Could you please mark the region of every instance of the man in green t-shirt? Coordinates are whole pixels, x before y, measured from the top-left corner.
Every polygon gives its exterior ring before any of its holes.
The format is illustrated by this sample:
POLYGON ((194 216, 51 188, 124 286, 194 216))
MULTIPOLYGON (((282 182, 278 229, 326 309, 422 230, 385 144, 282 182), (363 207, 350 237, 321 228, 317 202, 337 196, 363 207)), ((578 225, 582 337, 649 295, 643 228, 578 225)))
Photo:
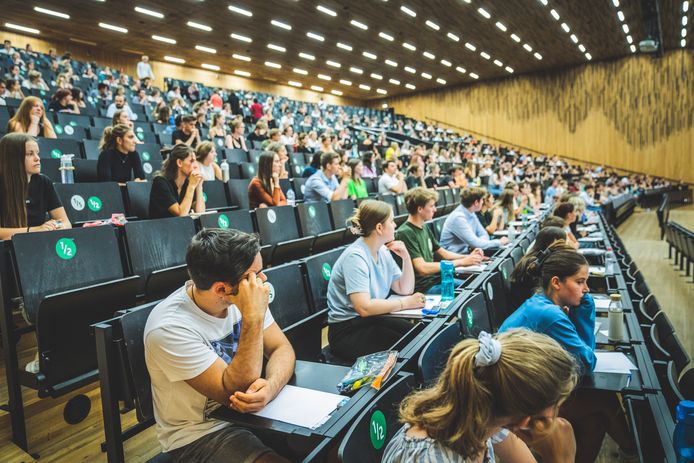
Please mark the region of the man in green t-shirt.
MULTIPOLYGON (((440 293, 440 264, 436 260, 449 260, 453 262, 455 267, 460 267, 480 264, 484 258, 483 250, 476 249, 469 255, 463 255, 451 252, 443 248, 425 223, 433 218, 436 211, 436 203, 438 199, 438 193, 434 190, 418 187, 408 191, 405 195, 405 202, 409 215, 407 220, 396 230, 395 239, 400 240, 404 243, 411 257, 416 277, 415 284, 415 291, 436 294, 440 293)), ((462 284, 462 280, 456 280, 456 286, 462 284)))

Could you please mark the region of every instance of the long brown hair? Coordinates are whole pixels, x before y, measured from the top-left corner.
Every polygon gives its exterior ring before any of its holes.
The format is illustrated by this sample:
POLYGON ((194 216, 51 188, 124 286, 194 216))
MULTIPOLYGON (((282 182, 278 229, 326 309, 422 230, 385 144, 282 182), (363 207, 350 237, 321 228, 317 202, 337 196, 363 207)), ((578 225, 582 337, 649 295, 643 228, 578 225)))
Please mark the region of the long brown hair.
POLYGON ((18 128, 16 124, 20 124, 23 131, 26 132, 31 124, 31 119, 30 114, 35 104, 40 104, 43 109, 42 121, 40 122, 46 127, 52 127, 52 125, 46 116, 46 111, 43 102, 40 98, 33 96, 28 96, 23 99, 13 118, 10 119, 7 126, 8 132, 16 132, 18 128))
POLYGON ((122 124, 117 124, 117 125, 106 127, 103 132, 99 147, 101 151, 117 148, 117 139, 119 138, 124 139, 128 132, 133 130, 126 125, 122 124))
POLYGON ((494 336, 503 348, 497 363, 486 366, 475 366, 475 357, 481 348, 478 339, 466 339, 458 343, 453 349, 443 372, 432 387, 414 392, 403 400, 400 409, 400 421, 423 429, 429 436, 458 453, 465 459, 480 455, 484 451, 489 431, 498 418, 522 419, 534 415, 549 407, 555 406, 565 399, 574 388, 578 377, 576 363, 572 356, 550 337, 522 329, 499 333, 494 336))
POLYGON ((26 154, 26 142, 35 141, 34 137, 24 133, 10 133, 0 139, 0 200, 2 204, 0 219, 0 226, 8 228, 23 228, 27 226, 26 198, 28 183, 25 160, 26 154))
POLYGON ((155 174, 157 176, 162 176, 173 182, 177 177, 179 168, 176 161, 180 159, 183 161, 188 158, 191 154, 195 155, 195 151, 188 145, 182 143, 174 146, 162 165, 162 169, 155 174))
POLYGON ((264 188, 268 194, 272 195, 273 192, 271 187, 272 171, 274 160, 274 156, 276 155, 279 157, 278 153, 274 151, 265 151, 260 154, 258 162, 257 176, 264 188))

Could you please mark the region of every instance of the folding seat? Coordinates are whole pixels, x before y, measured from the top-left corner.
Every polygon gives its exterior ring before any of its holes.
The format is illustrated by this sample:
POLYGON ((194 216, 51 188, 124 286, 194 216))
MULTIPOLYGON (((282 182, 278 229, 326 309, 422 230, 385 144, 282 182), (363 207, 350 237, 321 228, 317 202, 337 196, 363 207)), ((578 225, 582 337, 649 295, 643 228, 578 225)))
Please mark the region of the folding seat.
POLYGON ((312 236, 301 238, 299 232, 293 206, 276 206, 278 207, 259 208, 255 210, 255 215, 258 231, 263 245, 272 245, 273 248, 268 261, 273 265, 308 256, 314 239, 312 236))
POLYGON ((112 118, 102 117, 92 117, 93 127, 100 129, 111 126, 112 124, 112 118))
POLYGON ((235 163, 239 164, 248 163, 249 160, 246 152, 240 149, 231 149, 226 148, 222 149, 217 149, 218 153, 222 153, 222 158, 226 158, 229 163, 235 163))
POLYGON ((59 170, 60 166, 60 159, 49 158, 47 159, 41 159, 41 173, 49 178, 52 182, 57 183, 61 183, 61 171, 59 170))
POLYGON ((397 212, 397 207, 396 196, 392 194, 380 194, 375 198, 381 201, 385 202, 390 205, 393 210, 393 215, 398 215, 397 212))
POLYGON ((255 233, 251 214, 249 210, 233 210, 229 211, 201 215, 198 220, 199 220, 201 228, 211 228, 234 229, 242 231, 246 233, 255 233))
POLYGON ((297 201, 301 201, 304 199, 305 185, 307 178, 295 177, 291 179, 292 188, 295 193, 295 197, 297 201))
POLYGON ((250 162, 255 164, 257 165, 260 155, 263 151, 259 149, 251 149, 248 153, 248 158, 250 162))
POLYGON ((236 179, 232 178, 227 182, 227 186, 229 193, 230 204, 238 207, 241 209, 249 209, 248 186, 251 180, 245 179, 236 179))
POLYGON ((156 134, 164 133, 168 130, 169 126, 168 124, 162 124, 154 122, 150 124, 152 124, 153 130, 156 134))
POLYGON ((135 217, 141 219, 149 219, 149 200, 152 186, 152 182, 138 182, 132 181, 126 183, 125 195, 126 201, 126 209, 128 217, 135 217))
POLYGON ((77 159, 73 161, 74 171, 74 181, 77 183, 93 183, 98 181, 97 166, 98 161, 89 159, 77 159))
POLYGON ((85 159, 98 160, 101 151, 99 147, 101 142, 100 139, 86 139, 82 141, 83 152, 83 156, 85 159))
MULTIPOLYGON (((216 136, 211 139, 211 140, 214 144, 218 152, 223 149, 225 149, 225 138, 220 136, 216 136)), ((155 132, 159 132, 155 127, 155 132)), ((156 125, 160 125, 162 124, 158 124, 156 125)))
POLYGON ((58 124, 64 127, 70 126, 75 127, 79 127, 86 128, 91 126, 91 119, 88 115, 65 113, 55 113, 55 117, 54 121, 58 124))
POLYGON ((355 213, 355 204, 353 199, 345 199, 343 200, 338 200, 328 203, 333 229, 337 230, 346 228, 346 221, 355 213))
POLYGON ((485 331, 491 333, 493 330, 490 317, 490 309, 487 300, 482 292, 476 292, 467 298, 460 306, 457 317, 460 325, 460 331, 465 338, 477 338, 481 331, 485 331))
POLYGON ((50 159, 48 158, 58 159, 65 154, 72 154, 74 159, 82 158, 82 144, 80 141, 72 139, 54 139, 39 137, 36 139, 39 146, 39 154, 42 159, 50 159))
POLYGON ((214 180, 212 181, 203 181, 203 197, 206 209, 211 210, 224 210, 230 208, 225 183, 221 181, 214 180))
POLYGON ((515 307, 511 307, 505 290, 501 272, 499 271, 494 271, 487 276, 482 283, 481 288, 486 298, 489 311, 492 328, 496 331, 507 317, 515 310, 515 307))
POLYGON ((311 252, 315 254, 331 249, 341 245, 343 241, 344 229, 333 230, 327 204, 323 202, 310 202, 298 204, 296 209, 302 236, 306 237, 311 236, 315 236, 315 240, 312 245, 311 252))
POLYGON ((86 130, 89 126, 88 124, 83 126, 78 125, 74 126, 70 124, 64 125, 56 122, 53 127, 56 134, 59 139, 68 139, 81 140, 85 139, 87 134, 86 130))
POLYGON ((158 133, 156 136, 158 140, 158 144, 161 145, 166 145, 168 146, 173 145, 172 134, 168 133, 158 133))
POLYGON ((58 183, 54 185, 56 191, 72 224, 77 224, 92 221, 110 219, 112 214, 119 213, 125 214, 125 210, 119 186, 114 182, 101 182, 97 183, 85 183, 63 184, 58 183))
POLYGON ((312 311, 314 313, 318 313, 327 309, 327 290, 329 281, 332 274, 332 269, 345 248, 341 247, 339 248, 313 255, 302 260, 301 264, 306 278, 312 311))

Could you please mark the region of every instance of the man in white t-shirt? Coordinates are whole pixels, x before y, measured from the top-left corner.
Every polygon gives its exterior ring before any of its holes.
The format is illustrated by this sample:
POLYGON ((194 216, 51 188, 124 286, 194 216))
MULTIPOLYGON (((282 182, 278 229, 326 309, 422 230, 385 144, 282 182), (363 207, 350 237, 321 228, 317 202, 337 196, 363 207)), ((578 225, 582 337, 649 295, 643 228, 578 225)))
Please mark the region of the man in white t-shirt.
POLYGON ((293 349, 268 310, 268 295, 257 236, 233 230, 208 229, 196 234, 188 248, 186 259, 191 280, 155 307, 149 317, 144 332, 145 358, 151 380, 157 435, 163 450, 171 455, 175 461, 238 462, 258 463, 287 461, 265 445, 249 430, 206 417, 206 412, 220 404, 242 413, 258 412, 278 394, 293 374, 295 362, 293 349), (265 377, 261 377, 264 355, 266 360, 265 377))
POLYGON ((387 160, 384 166, 384 171, 378 182, 378 189, 380 194, 397 194, 404 193, 407 189, 403 174, 398 170, 396 162, 393 160, 387 160))
POLYGON ((151 66, 149 62, 149 58, 147 55, 143 55, 140 62, 138 62, 136 72, 137 70, 138 79, 142 82, 145 78, 149 78, 154 81, 154 75, 151 66))

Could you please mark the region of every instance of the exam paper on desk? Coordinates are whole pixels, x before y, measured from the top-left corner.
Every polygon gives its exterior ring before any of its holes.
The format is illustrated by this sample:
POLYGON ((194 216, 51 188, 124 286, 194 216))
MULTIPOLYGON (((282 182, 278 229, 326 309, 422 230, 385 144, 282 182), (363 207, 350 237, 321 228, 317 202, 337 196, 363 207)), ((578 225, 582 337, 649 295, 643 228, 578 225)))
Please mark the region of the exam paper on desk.
MULTIPOLYGON (((421 307, 416 309, 407 309, 393 312, 387 315, 389 316, 407 318, 422 318, 424 315, 421 307)), ((424 309, 429 310, 435 310, 440 308, 441 304, 441 295, 426 295, 426 301, 424 309)), ((403 296, 394 294, 387 298, 390 300, 401 299, 409 296, 403 296)))
POLYGON ((255 415, 313 429, 318 427, 327 421, 332 413, 343 400, 347 399, 347 397, 336 394, 289 385, 285 385, 278 395, 261 410, 255 413, 255 415))
POLYGON ((613 373, 630 374, 631 370, 638 370, 638 369, 627 356, 620 352, 612 352, 596 351, 595 354, 597 359, 596 366, 593 373, 613 373))

